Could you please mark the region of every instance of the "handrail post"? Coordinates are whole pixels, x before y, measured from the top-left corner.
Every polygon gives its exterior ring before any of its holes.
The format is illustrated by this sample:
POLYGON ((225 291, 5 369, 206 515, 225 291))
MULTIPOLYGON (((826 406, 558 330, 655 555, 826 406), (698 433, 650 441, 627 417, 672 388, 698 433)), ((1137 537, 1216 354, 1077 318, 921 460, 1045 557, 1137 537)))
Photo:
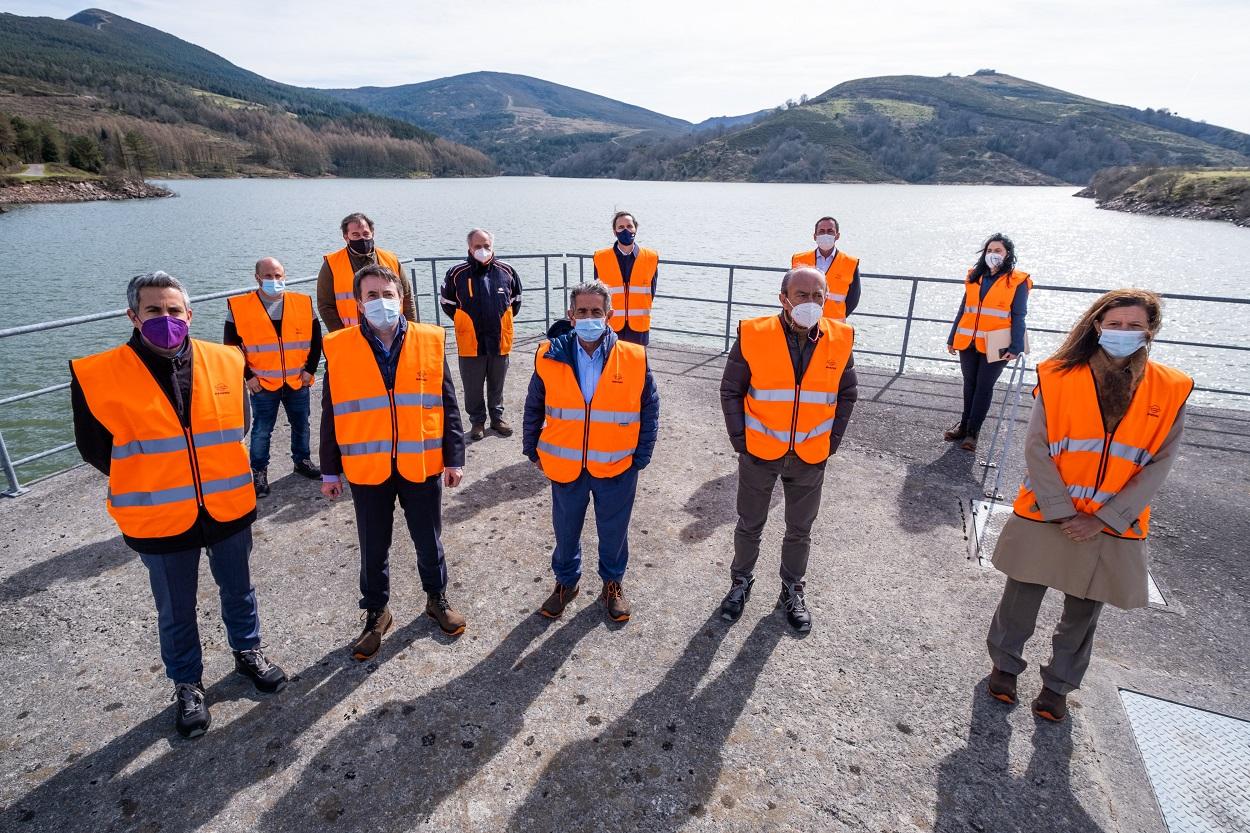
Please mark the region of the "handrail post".
POLYGON ((909 345, 911 328, 915 302, 918 289, 918 281, 913 278, 909 301, 909 303, 898 368, 897 375, 901 375, 904 373, 909 345))
POLYGON ((731 345, 732 314, 735 274, 735 268, 730 265, 728 275, 728 280, 724 340, 724 348, 723 352, 729 352, 731 345))
POLYGON ((415 266, 410 267, 410 283, 413 288, 414 286, 414 309, 417 323, 421 323, 422 320, 419 301, 415 294, 415 288, 417 281, 417 271, 415 266))
POLYGON ((550 278, 549 261, 548 257, 544 255, 544 295, 545 325, 548 330, 551 324, 550 297, 550 278))
MULTIPOLYGON (((433 292, 435 323, 442 327, 441 314, 441 305, 438 300, 439 292, 436 264, 436 258, 430 258, 431 273, 433 292)), ((416 302, 416 298, 414 298, 414 306, 416 302)))
POLYGON ((9 488, 1 494, 7 497, 17 497, 30 490, 21 485, 3 439, 3 435, 0 431, 0 461, 9 484, 9 488))

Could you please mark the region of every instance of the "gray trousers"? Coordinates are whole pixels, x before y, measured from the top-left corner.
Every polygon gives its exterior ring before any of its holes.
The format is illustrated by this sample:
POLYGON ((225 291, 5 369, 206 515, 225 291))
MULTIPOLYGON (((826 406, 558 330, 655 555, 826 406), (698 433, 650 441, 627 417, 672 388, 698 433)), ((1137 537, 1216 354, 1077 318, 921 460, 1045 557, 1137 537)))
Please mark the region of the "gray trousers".
POLYGON ((761 538, 768 516, 771 498, 777 479, 782 479, 786 530, 782 541, 780 575, 783 582, 802 585, 808 563, 811 539, 810 532, 819 511, 825 471, 825 461, 809 465, 792 452, 777 460, 761 460, 745 453, 739 455, 739 474, 737 498, 738 521, 734 533, 735 554, 731 569, 732 577, 751 576, 759 556, 761 538))
MULTIPOLYGON (((1064 696, 1078 688, 1089 665, 1097 622, 1104 603, 1065 594, 1063 612, 1052 638, 1052 655, 1049 663, 1040 669, 1044 686, 1064 696)), ((1041 603, 1048 588, 1044 585, 1021 582, 1008 578, 999 604, 992 620, 987 641, 990 656, 995 667, 1007 673, 1020 674, 1028 666, 1022 655, 1023 648, 1034 632, 1041 603)))
POLYGON ((509 362, 509 355, 489 355, 491 356, 459 357, 459 368, 464 388, 464 404, 466 413, 472 425, 486 424, 488 409, 492 423, 502 420, 504 411, 503 400, 504 384, 509 362), (484 384, 486 391, 485 399, 483 395, 484 384))

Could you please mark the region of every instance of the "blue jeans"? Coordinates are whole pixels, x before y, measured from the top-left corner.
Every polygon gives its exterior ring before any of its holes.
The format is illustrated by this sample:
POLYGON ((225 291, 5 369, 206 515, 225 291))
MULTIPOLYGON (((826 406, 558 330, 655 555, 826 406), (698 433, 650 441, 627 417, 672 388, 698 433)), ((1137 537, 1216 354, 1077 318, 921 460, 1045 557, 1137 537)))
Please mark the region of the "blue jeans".
POLYGON ((603 581, 621 581, 626 571, 628 559, 628 528, 636 493, 638 470, 632 467, 626 471, 611 478, 595 478, 583 469, 577 480, 570 483, 552 482, 552 512, 556 543, 552 556, 552 569, 560 584, 570 588, 580 581, 582 556, 580 539, 590 498, 593 494, 599 545, 598 573, 603 581))
POLYGON ((309 385, 304 385, 297 391, 284 384, 278 391, 264 389, 251 395, 252 421, 250 447, 251 469, 256 470, 266 469, 269 463, 271 435, 276 422, 280 402, 285 409, 291 429, 291 452, 293 461, 297 463, 310 458, 310 433, 309 424, 310 400, 309 385))
MULTIPOLYGON (((202 650, 197 626, 196 607, 200 549, 158 555, 139 554, 148 571, 151 587, 157 610, 161 654, 167 675, 174 683, 196 683, 202 679, 202 650)), ((255 590, 251 583, 248 559, 253 544, 250 526, 208 548, 210 569, 219 590, 222 617, 231 649, 238 651, 254 649, 260 646, 260 625, 255 590)))

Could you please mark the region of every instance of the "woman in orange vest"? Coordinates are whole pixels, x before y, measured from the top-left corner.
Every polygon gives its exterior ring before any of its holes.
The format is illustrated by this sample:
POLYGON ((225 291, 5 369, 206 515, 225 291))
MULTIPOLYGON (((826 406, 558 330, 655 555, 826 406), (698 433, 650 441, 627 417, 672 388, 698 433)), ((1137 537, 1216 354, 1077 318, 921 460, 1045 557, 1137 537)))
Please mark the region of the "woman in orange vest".
POLYGON ((618 210, 612 218, 612 227, 616 242, 613 246, 596 251, 593 256, 594 278, 606 285, 611 296, 613 314, 608 324, 618 338, 624 341, 645 346, 649 343, 653 300, 658 286, 658 252, 636 245, 637 223, 631 212, 618 210))
POLYGON ((990 695, 1009 704, 1016 701, 1016 677, 1027 667, 1021 653, 1035 626, 1039 608, 1048 586, 1065 593, 1063 614, 1054 634, 1052 659, 1041 670, 1043 689, 1032 705, 1035 714, 1056 722, 1067 716, 1066 694, 1079 687, 1089 662, 1096 624, 1105 602, 1126 610, 1148 604, 1147 547, 1151 502, 1170 471, 1182 439, 1185 403, 1194 383, 1186 374, 1149 359, 1149 349, 1162 324, 1160 297, 1146 290, 1122 289, 1104 294, 1086 311, 1058 351, 1038 367, 1038 383, 1025 448, 1027 475, 994 552, 993 563, 1009 577, 989 630, 988 648, 994 666, 987 685, 990 695))
POLYGON ((952 355, 958 353, 963 377, 963 409, 959 423, 943 434, 946 441, 960 441, 962 450, 976 451, 979 430, 989 411, 996 383, 1007 364, 1025 349, 1027 301, 1032 282, 1028 274, 1017 270, 1014 243, 1002 234, 993 234, 983 245, 977 262, 968 273, 961 302, 948 337, 947 349, 952 355), (1010 329, 1010 345, 997 356, 986 356, 986 334, 992 331, 1010 329))

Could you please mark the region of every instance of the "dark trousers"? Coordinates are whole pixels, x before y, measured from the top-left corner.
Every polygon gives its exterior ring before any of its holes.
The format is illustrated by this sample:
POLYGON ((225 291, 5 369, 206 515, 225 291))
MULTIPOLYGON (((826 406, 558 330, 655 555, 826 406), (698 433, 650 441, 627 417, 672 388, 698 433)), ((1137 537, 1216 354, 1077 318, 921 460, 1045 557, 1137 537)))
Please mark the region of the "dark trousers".
POLYGON ((492 423, 502 420, 504 411, 503 394, 505 379, 509 363, 509 355, 487 355, 489 356, 459 357, 459 368, 464 389, 464 406, 472 425, 485 424, 489 406, 489 415, 492 423), (483 398, 483 391, 484 384, 486 391, 483 398))
MULTIPOLYGON (((1078 688, 1089 665, 1097 622, 1104 603, 1065 594, 1063 613, 1052 638, 1052 655, 1049 663, 1041 668, 1042 684, 1053 691, 1065 695, 1078 688)), ((1041 603, 1048 588, 1044 585, 1021 582, 1008 578, 1000 602, 992 620, 987 642, 990 657, 995 667, 1010 674, 1021 674, 1028 665, 1022 656, 1023 648, 1034 632, 1041 603)))
MULTIPOLYGON (((201 551, 197 549, 158 555, 139 554, 148 571, 150 583, 157 610, 160 648, 167 676, 175 683, 196 683, 201 681, 203 671, 201 646, 196 617, 198 576, 201 551)), ((249 556, 252 545, 251 526, 208 547, 210 570, 219 589, 222 616, 230 647, 237 651, 256 649, 260 644, 260 627, 256 595, 250 579, 249 556)))
POLYGON ((390 594, 389 555, 392 539, 395 502, 397 498, 404 513, 408 529, 416 549, 418 570, 423 588, 427 593, 440 593, 446 588, 447 576, 441 537, 441 475, 434 475, 421 482, 410 482, 394 471, 389 479, 378 485, 350 484, 356 518, 361 552, 360 589, 361 593, 360 608, 377 610, 387 606, 390 594))
POLYGON ((602 580, 620 582, 625 574, 628 561, 628 528, 636 493, 638 470, 632 467, 615 477, 597 478, 583 470, 577 480, 570 483, 552 482, 552 513, 556 544, 552 556, 552 568, 558 582, 567 587, 576 586, 580 580, 582 556, 580 539, 590 499, 593 494, 598 542, 598 574, 602 580))
POLYGON ((650 331, 639 332, 631 329, 627 322, 617 335, 620 340, 644 346, 649 344, 650 331))
POLYGON ((310 399, 309 385, 304 385, 297 391, 285 385, 277 391, 263 389, 258 393, 251 394, 252 422, 250 442, 250 457, 252 470, 266 469, 270 459, 270 441, 280 405, 285 408, 291 431, 291 453, 294 463, 310 459, 310 431, 309 427, 310 399))
POLYGON ((732 577, 747 577, 752 575, 759 556, 761 538, 768 516, 772 492, 779 477, 783 487, 786 527, 782 543, 780 575, 783 582, 802 585, 808 564, 812 527, 819 511, 826 463, 809 464, 792 452, 777 460, 762 460, 747 453, 740 454, 737 500, 738 521, 734 533, 735 554, 731 567, 732 577))
POLYGON ((971 346, 967 349, 959 351, 960 364, 963 377, 963 406, 961 422, 969 433, 978 433, 990 409, 996 383, 1008 362, 988 362, 984 354, 971 346))

